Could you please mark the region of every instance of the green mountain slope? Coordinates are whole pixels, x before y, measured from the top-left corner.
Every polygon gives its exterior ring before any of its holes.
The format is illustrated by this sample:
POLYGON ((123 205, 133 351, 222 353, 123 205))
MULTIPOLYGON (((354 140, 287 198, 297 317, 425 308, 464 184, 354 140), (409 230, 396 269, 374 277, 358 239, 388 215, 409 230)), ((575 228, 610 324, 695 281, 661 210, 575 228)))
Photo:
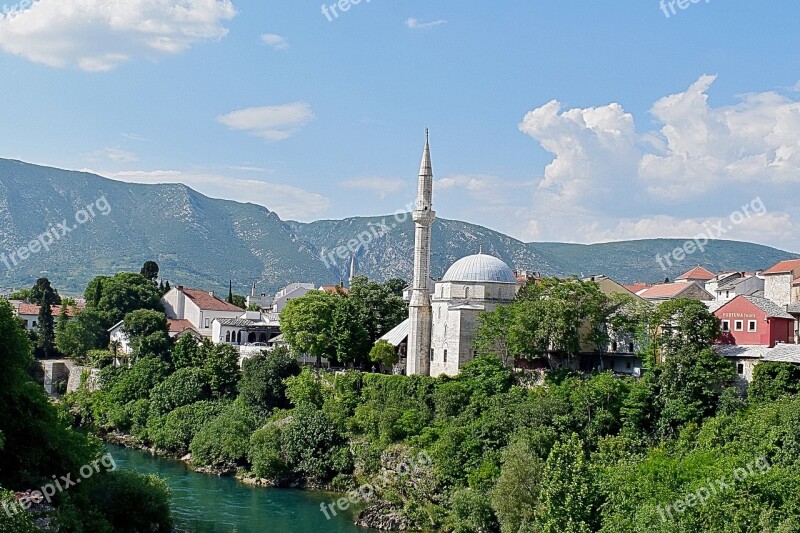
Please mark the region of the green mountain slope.
MULTIPOLYGON (((0 288, 30 286, 38 276, 48 276, 63 293, 80 293, 93 275, 138 269, 145 260, 153 259, 159 262, 164 277, 175 283, 224 291, 231 278, 238 293, 257 281, 261 291, 271 292, 292 281, 312 281, 318 284, 332 284, 348 276, 350 250, 358 246, 358 272, 383 281, 394 276, 409 279, 412 271, 413 225, 409 217, 365 217, 304 223, 284 221, 265 207, 209 198, 183 185, 143 185, 118 182, 87 173, 74 172, 0 159, 0 253, 8 255, 65 219, 75 228, 45 251, 40 251, 8 269, 0 256, 0 288), (75 224, 75 214, 103 197, 111 209, 107 217, 100 214, 86 224, 75 224)), ((666 239, 587 245, 523 242, 477 225, 439 218, 433 229, 432 275, 439 278, 456 259, 482 250, 503 259, 514 268, 538 271, 548 275, 596 274, 604 273, 622 281, 656 281, 675 276, 699 263, 712 270, 726 269, 757 270, 796 255, 762 245, 725 241, 711 242, 704 253, 698 253, 665 273, 654 258, 668 253, 684 241, 666 239)))

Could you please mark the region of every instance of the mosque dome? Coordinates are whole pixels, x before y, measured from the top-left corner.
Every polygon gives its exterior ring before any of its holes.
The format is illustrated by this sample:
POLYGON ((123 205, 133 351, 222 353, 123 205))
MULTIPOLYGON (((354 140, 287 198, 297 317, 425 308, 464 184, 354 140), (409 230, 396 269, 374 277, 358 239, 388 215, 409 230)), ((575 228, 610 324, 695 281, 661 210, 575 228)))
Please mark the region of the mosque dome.
POLYGON ((442 280, 444 282, 484 282, 517 283, 516 278, 511 268, 503 261, 495 257, 479 253, 479 254, 468 256, 458 260, 447 270, 442 280))

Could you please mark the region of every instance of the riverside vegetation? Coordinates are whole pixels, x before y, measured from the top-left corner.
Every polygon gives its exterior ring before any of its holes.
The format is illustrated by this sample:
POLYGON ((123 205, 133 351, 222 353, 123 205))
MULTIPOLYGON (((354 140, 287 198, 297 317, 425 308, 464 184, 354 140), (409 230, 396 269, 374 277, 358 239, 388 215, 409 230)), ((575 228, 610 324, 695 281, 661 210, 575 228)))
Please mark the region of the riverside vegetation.
MULTIPOLYGON (((733 364, 713 351, 720 325, 701 303, 683 300, 655 306, 602 295, 595 283, 551 279, 525 288, 514 303, 482 316, 477 346, 481 354, 456 377, 391 376, 359 369, 395 363, 383 345, 369 349, 376 337, 396 323, 397 289, 360 280, 350 295, 313 294, 292 301, 282 317, 283 330, 293 349, 346 363, 351 369, 336 375, 299 366, 289 350, 280 349, 246 360, 241 370, 233 347, 183 339, 172 345, 162 313, 153 311, 147 289, 119 298, 125 285, 108 280, 87 288, 88 313, 126 317, 134 350, 129 366, 113 367, 109 352, 83 353, 103 366, 100 391, 81 389, 61 402, 61 416, 71 415, 75 426, 102 434, 112 432, 134 435, 142 444, 179 458, 189 453, 194 466, 264 480, 277 486, 323 487, 344 492, 367 484, 377 489, 361 524, 457 532, 529 533, 722 531, 790 533, 800 529, 800 369, 787 364, 759 364, 747 398, 733 386, 733 364), (606 342, 605 322, 638 338, 648 370, 640 380, 601 372, 586 375, 559 368, 545 373, 514 373, 503 363, 513 358, 550 358, 553 367, 575 355, 582 344, 606 342), (762 458, 771 466, 664 517, 664 508, 762 458), (432 459, 430 467, 402 473, 393 467, 424 452, 432 459), (125 310, 113 310, 111 302, 125 302, 125 310)), ((80 314, 74 321, 69 338, 81 338, 80 314)))

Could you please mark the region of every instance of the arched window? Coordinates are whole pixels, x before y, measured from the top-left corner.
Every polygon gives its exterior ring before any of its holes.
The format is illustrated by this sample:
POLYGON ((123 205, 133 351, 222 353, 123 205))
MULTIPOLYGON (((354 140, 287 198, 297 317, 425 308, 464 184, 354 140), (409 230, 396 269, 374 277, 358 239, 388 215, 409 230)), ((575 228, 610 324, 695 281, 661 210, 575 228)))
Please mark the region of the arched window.
POLYGON ((232 332, 228 331, 226 333, 226 343, 230 343, 231 339, 231 333, 232 332))
POLYGON ((465 290, 465 299, 469 299, 470 297, 470 287, 466 287, 465 290))

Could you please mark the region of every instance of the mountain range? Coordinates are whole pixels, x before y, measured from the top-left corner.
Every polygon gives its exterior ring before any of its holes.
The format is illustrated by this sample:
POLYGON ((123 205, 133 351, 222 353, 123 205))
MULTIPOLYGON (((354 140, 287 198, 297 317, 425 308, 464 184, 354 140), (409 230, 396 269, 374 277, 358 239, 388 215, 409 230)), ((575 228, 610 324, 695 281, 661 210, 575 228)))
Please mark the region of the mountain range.
MULTIPOLYGON (((0 289, 32 286, 38 277, 48 277, 62 294, 81 294, 89 280, 96 275, 138 270, 146 260, 158 261, 162 277, 171 283, 226 292, 231 279, 236 293, 246 293, 256 281, 259 292, 272 293, 292 281, 307 281, 322 285, 334 284, 348 277, 351 250, 356 250, 357 273, 381 281, 396 277, 409 280, 412 272, 413 222, 406 214, 305 222, 285 221, 264 206, 210 198, 182 184, 144 185, 111 180, 91 173, 62 170, 0 158, 0 289), (29 253, 19 253, 19 247, 29 247, 29 253)), ((798 254, 758 244, 718 240, 664 270, 655 257, 667 255, 686 241, 682 239, 637 240, 588 245, 540 242, 526 243, 479 225, 438 218, 433 229, 431 265, 433 278, 440 278, 455 260, 480 251, 500 257, 513 268, 554 276, 605 274, 621 282, 657 282, 677 276, 699 264, 713 271, 728 270, 756 271, 798 254)))

